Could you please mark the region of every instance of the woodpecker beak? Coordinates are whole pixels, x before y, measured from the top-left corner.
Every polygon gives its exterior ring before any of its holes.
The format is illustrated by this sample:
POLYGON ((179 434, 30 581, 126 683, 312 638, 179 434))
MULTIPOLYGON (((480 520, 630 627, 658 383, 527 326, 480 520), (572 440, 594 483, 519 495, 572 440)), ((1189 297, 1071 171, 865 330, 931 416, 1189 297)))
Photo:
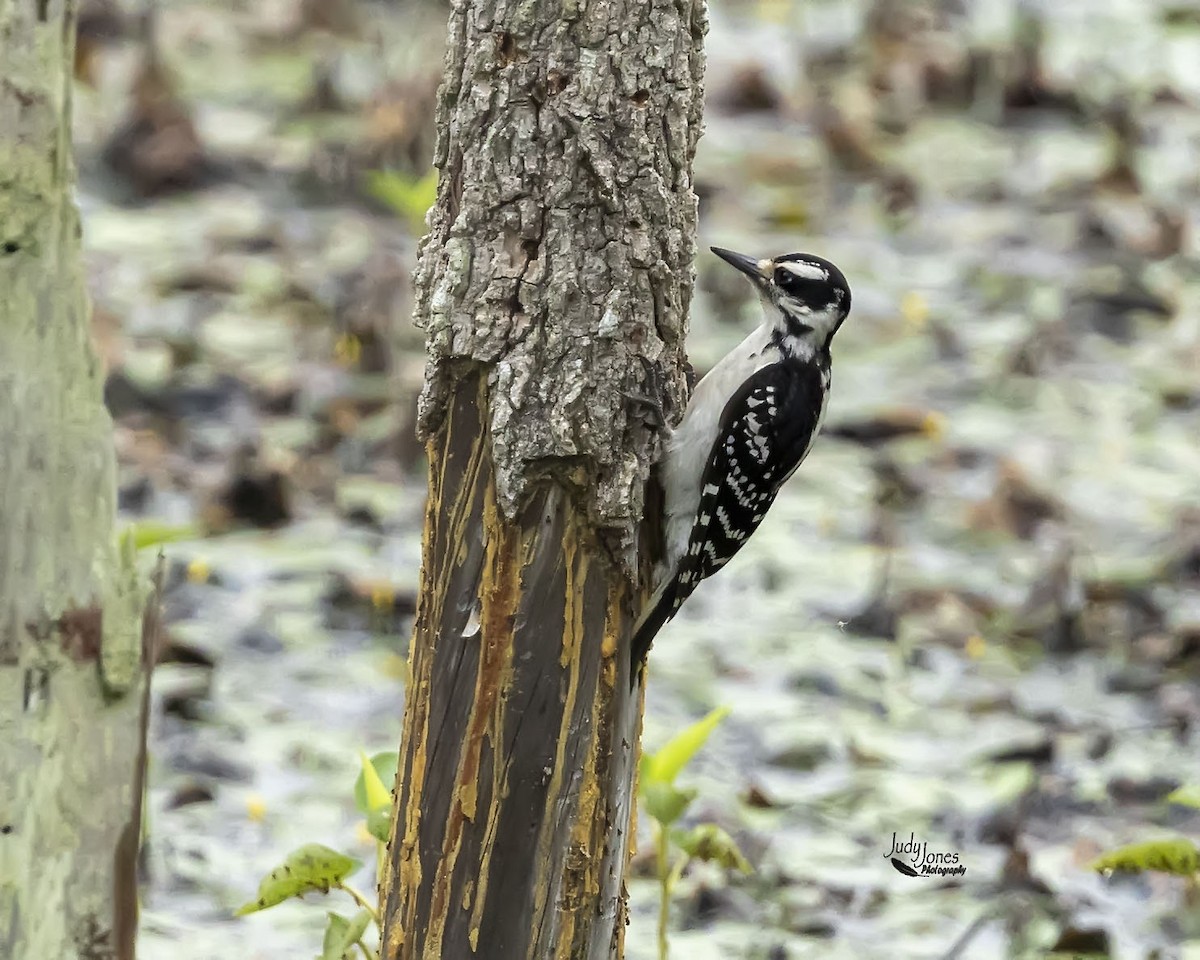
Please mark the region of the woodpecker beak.
POLYGON ((757 283, 759 283, 768 278, 770 262, 758 260, 749 256, 718 247, 710 247, 712 252, 757 283))

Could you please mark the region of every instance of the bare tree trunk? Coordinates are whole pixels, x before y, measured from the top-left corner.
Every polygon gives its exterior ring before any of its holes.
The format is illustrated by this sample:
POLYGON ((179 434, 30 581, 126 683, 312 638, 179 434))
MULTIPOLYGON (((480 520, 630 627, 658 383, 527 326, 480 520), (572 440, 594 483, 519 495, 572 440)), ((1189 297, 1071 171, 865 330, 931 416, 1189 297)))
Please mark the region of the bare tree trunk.
POLYGON ((581 3, 456 0, 451 13, 446 71, 438 107, 440 185, 417 275, 417 317, 428 333, 428 367, 419 420, 431 463, 422 575, 388 870, 382 889, 386 958, 619 957, 625 920, 623 878, 629 848, 641 696, 630 682, 629 632, 650 559, 637 547, 643 492, 656 441, 645 399, 677 412, 684 398, 683 345, 693 272, 695 210, 690 167, 701 128, 704 0, 585 0, 581 3))
POLYGON ((71 73, 75 2, 61 0, 0 0, 0 956, 14 960, 133 957, 136 928, 136 862, 139 842, 146 678, 140 596, 130 550, 118 550, 113 531, 115 486, 111 423, 102 403, 100 372, 90 343, 79 250, 79 218, 71 196, 73 173, 70 139, 71 73))

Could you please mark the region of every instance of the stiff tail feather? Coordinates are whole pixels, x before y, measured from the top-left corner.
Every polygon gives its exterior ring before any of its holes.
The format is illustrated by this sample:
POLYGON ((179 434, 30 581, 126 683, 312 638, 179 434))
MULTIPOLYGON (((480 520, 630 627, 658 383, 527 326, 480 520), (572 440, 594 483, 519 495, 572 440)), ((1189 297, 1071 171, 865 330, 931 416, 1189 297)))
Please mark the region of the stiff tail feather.
POLYGON ((631 676, 636 677, 649 652, 653 639, 662 628, 673 616, 676 610, 677 579, 671 575, 662 583, 652 596, 635 625, 631 645, 631 676))

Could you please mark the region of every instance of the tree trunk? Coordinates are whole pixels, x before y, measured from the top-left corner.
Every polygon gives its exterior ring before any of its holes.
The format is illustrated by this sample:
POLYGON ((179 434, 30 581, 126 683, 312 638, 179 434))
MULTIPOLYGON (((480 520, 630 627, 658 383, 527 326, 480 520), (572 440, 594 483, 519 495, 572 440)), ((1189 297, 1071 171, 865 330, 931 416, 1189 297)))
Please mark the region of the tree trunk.
POLYGON ((115 474, 111 423, 102 403, 100 371, 90 344, 79 248, 79 218, 71 197, 73 174, 70 140, 71 71, 75 4, 61 0, 0 0, 0 385, 0 956, 14 960, 133 957, 136 928, 136 863, 139 839, 146 677, 140 597, 130 549, 120 551, 114 539, 115 474))
POLYGON ((630 677, 629 632, 654 559, 638 546, 645 485, 657 441, 652 411, 678 414, 685 395, 683 344, 692 282, 696 208, 690 168, 701 128, 704 0, 585 0, 581 3, 456 0, 451 11, 446 71, 438 106, 440 189, 418 267, 416 316, 427 332, 427 370, 418 423, 431 460, 422 575, 387 875, 382 878, 386 958, 607 958, 620 956, 625 918, 623 876, 629 849, 641 697, 630 677))

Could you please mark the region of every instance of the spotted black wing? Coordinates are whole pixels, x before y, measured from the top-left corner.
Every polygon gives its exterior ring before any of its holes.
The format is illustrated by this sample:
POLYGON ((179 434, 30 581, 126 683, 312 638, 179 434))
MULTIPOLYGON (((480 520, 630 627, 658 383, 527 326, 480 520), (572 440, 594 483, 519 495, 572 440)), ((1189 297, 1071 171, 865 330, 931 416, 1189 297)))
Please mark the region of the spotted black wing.
POLYGON ((782 485, 801 463, 815 438, 828 385, 828 368, 815 363, 782 362, 767 366, 752 376, 728 402, 721 416, 720 438, 710 455, 701 480, 701 496, 687 548, 678 565, 672 614, 699 584, 731 559, 758 527, 782 485))

